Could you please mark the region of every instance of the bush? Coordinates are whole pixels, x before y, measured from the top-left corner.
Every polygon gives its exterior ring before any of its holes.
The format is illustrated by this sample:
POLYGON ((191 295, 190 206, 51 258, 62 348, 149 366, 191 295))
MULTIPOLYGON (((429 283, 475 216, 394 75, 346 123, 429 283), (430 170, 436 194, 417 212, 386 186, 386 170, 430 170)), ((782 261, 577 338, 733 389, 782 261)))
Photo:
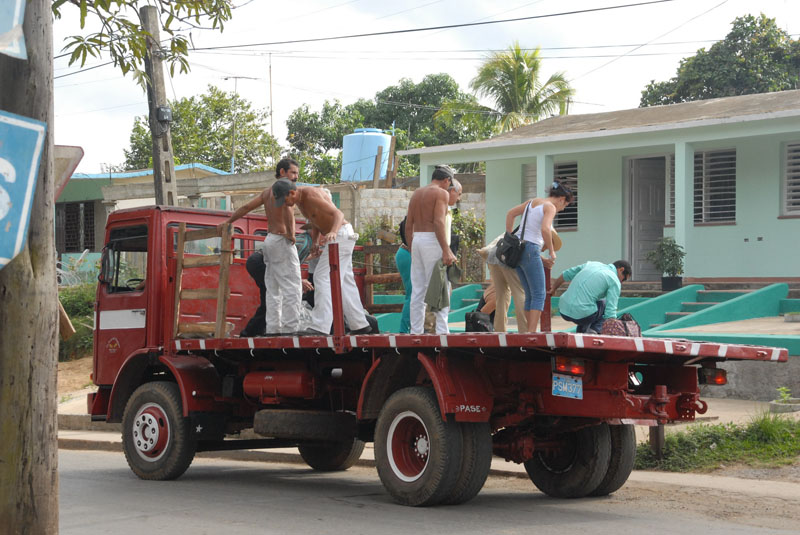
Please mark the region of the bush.
POLYGON ((93 346, 93 334, 94 306, 96 294, 96 283, 86 283, 59 289, 59 298, 76 331, 76 333, 66 341, 59 338, 58 361, 64 361, 75 360, 91 354, 93 346))
POLYGON ((59 298, 62 305, 70 318, 78 316, 89 316, 93 315, 96 295, 96 283, 85 283, 77 285, 61 288, 59 291, 59 298))

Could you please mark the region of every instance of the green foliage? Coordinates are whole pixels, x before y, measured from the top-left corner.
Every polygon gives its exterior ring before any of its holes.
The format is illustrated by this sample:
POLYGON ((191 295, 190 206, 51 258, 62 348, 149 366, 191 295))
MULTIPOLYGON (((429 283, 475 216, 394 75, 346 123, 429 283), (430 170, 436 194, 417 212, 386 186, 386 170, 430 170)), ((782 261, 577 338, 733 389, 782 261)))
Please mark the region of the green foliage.
POLYGON ((437 118, 447 124, 461 113, 459 121, 467 131, 487 128, 496 132, 505 132, 526 124, 532 123, 555 114, 566 115, 569 100, 574 94, 574 90, 570 85, 563 72, 554 73, 544 82, 540 79, 542 63, 539 48, 531 52, 522 49, 517 41, 506 51, 493 53, 488 56, 469 86, 478 96, 487 98, 493 101, 494 108, 479 105, 476 99, 459 101, 451 100, 444 105, 437 118))
POLYGON ((779 397, 778 401, 785 403, 789 403, 792 398, 791 391, 788 387, 783 386, 777 388, 778 394, 779 392, 779 397))
MULTIPOLYGON (((273 165, 275 155, 280 154, 280 148, 276 140, 267 132, 268 114, 263 110, 254 110, 250 102, 231 92, 225 92, 210 84, 205 94, 170 102, 173 112, 173 121, 171 125, 171 138, 176 162, 201 163, 223 170, 230 170, 232 145, 235 147, 235 172, 250 172, 268 169, 273 165), (235 145, 233 142, 235 122, 235 145)), ((150 168, 152 164, 152 140, 147 116, 136 117, 130 137, 130 149, 124 150, 126 159, 124 164, 125 170, 150 168)))
POLYGON ((686 431, 666 435, 663 459, 657 460, 648 444, 642 443, 638 446, 635 469, 642 469, 672 471, 677 472, 714 469, 726 464, 742 463, 754 466, 774 466, 793 463, 800 452, 800 422, 782 416, 765 413, 755 418, 748 424, 742 425, 733 423, 710 425, 695 425, 686 431))
POLYGON ((93 349, 93 316, 82 316, 70 317, 76 332, 67 341, 59 338, 58 361, 60 362, 80 359, 91 354, 93 349))
POLYGON ((649 262, 653 263, 658 270, 665 274, 672 277, 677 276, 683 273, 683 259, 686 254, 682 247, 672 237, 662 237, 657 243, 656 248, 647 253, 646 258, 649 262))
MULTIPOLYGON (((104 52, 109 54, 113 63, 125 76, 130 72, 141 87, 145 89, 147 80, 144 63, 147 52, 147 33, 142 26, 140 14, 140 4, 145 4, 136 0, 52 0, 52 10, 56 19, 61 18, 64 6, 77 7, 81 29, 85 29, 87 18, 100 23, 100 30, 86 35, 69 36, 63 50, 72 52, 69 65, 79 62, 83 68, 88 57, 98 58, 104 52)), ((231 19, 233 4, 231 0, 176 0, 150 2, 146 4, 157 7, 160 24, 163 57, 172 77, 177 67, 182 73, 189 72, 188 55, 190 37, 181 33, 188 29, 201 29, 201 20, 210 20, 212 29, 224 30, 224 23, 231 19)))
POLYGON ((778 27, 775 21, 762 14, 757 18, 751 15, 739 17, 733 21, 731 30, 724 40, 717 42, 708 49, 700 48, 694 56, 681 60, 676 76, 669 80, 660 82, 651 81, 642 92, 640 107, 668 104, 730 96, 796 89, 800 80, 800 41, 791 39, 790 35, 778 27))
POLYGON ((94 311, 94 306, 96 295, 97 283, 86 283, 62 288, 59 291, 59 298, 64 309, 69 317, 80 316, 92 316, 94 311))
POLYGON ((462 268, 462 278, 468 282, 483 282, 485 278, 485 262, 476 251, 484 246, 485 230, 485 220, 476 216, 473 211, 460 211, 454 212, 452 228, 453 232, 460 236, 459 261, 462 268))
POLYGON ((59 289, 59 298, 76 331, 74 335, 65 341, 59 338, 58 361, 64 361, 72 360, 84 357, 92 351, 93 345, 93 328, 94 306, 96 295, 96 283, 86 283, 59 289))

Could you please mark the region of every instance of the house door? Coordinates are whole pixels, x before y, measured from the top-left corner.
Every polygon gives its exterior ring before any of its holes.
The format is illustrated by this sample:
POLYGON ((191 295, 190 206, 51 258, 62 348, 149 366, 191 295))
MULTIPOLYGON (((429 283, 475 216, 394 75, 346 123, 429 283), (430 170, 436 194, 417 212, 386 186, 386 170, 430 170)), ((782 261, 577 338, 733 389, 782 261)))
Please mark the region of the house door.
POLYGON ((629 159, 629 170, 631 189, 631 205, 630 209, 631 219, 630 245, 633 280, 642 281, 660 280, 661 274, 646 258, 647 253, 655 248, 657 242, 663 235, 665 216, 665 191, 666 161, 663 157, 629 159))

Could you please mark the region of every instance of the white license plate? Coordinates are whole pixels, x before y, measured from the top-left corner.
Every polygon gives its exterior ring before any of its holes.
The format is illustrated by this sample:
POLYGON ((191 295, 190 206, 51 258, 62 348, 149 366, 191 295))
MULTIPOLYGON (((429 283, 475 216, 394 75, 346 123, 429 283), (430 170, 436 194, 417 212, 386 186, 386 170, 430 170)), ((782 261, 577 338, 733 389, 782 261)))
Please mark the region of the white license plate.
POLYGON ((553 373, 552 380, 552 396, 571 398, 574 399, 583 399, 583 387, 581 378, 577 377, 553 373))

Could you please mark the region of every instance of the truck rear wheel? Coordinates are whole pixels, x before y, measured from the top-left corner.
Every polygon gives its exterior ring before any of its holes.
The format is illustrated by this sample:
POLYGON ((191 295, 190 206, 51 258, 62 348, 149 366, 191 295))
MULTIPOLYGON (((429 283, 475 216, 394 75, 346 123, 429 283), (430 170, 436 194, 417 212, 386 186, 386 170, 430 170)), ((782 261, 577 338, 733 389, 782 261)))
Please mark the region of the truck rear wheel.
POLYGON ((611 450, 608 471, 598 487, 588 495, 595 496, 603 496, 614 492, 623 486, 627 480, 634 466, 636 450, 636 442, 634 426, 629 424, 609 426, 611 450))
POLYGON ((175 384, 170 382, 153 382, 142 385, 136 389, 128 401, 123 415, 122 428, 122 443, 126 459, 131 469, 139 478, 147 480, 168 480, 177 478, 188 469, 197 450, 189 419, 183 417, 179 387, 175 384))
POLYGON ((476 496, 483 486, 489 474, 493 452, 491 432, 489 423, 478 423, 464 422, 459 424, 461 430, 463 443, 462 448, 462 460, 458 478, 450 494, 442 503, 455 505, 467 502, 476 496))
POLYGON ((339 442, 311 443, 302 443, 298 445, 299 452, 304 461, 312 468, 319 471, 335 471, 346 470, 355 464, 359 459, 363 451, 365 446, 364 442, 356 438, 349 441, 339 442))
POLYGON ((383 485, 396 501, 404 505, 419 506, 433 505, 439 503, 451 494, 458 479, 462 455, 462 435, 458 422, 443 420, 434 391, 426 387, 408 387, 395 392, 385 403, 378 417, 375 433, 375 456, 378 473, 383 485))
POLYGON ((536 451, 533 458, 523 463, 530 478, 536 487, 549 496, 561 498, 580 498, 588 495, 598 487, 608 471, 611 442, 608 426, 604 424, 584 428, 560 435, 562 444, 560 448, 536 451))

